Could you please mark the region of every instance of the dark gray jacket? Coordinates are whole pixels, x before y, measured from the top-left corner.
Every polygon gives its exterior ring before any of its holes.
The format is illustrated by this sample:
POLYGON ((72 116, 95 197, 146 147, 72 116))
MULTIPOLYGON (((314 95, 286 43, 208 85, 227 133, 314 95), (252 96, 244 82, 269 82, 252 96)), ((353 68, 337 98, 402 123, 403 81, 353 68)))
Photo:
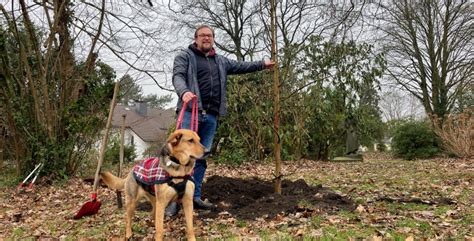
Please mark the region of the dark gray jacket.
MULTIPOLYGON (((172 82, 178 96, 177 111, 179 112, 182 108, 183 103, 182 99, 182 95, 188 91, 190 91, 198 96, 198 105, 200 110, 202 110, 202 106, 197 78, 197 70, 195 54, 192 50, 188 49, 181 52, 175 57, 174 61, 172 82)), ((244 62, 240 62, 223 57, 225 56, 216 55, 215 57, 219 70, 219 76, 221 92, 220 101, 219 115, 225 115, 227 112, 227 102, 226 93, 227 75, 248 73, 258 71, 264 69, 264 61, 244 62)), ((188 104, 189 111, 192 104, 188 104)))

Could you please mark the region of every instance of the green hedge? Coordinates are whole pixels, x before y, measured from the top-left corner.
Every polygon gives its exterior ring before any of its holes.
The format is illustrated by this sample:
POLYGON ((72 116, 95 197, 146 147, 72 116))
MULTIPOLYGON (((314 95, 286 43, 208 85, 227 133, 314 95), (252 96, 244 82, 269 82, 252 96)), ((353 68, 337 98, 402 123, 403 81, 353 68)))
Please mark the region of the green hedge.
POLYGON ((403 159, 411 160, 421 158, 429 158, 434 156, 440 152, 440 142, 435 133, 431 129, 429 125, 426 121, 408 121, 408 122, 401 124, 395 128, 395 132, 392 141, 393 150, 396 155, 405 158, 403 159))

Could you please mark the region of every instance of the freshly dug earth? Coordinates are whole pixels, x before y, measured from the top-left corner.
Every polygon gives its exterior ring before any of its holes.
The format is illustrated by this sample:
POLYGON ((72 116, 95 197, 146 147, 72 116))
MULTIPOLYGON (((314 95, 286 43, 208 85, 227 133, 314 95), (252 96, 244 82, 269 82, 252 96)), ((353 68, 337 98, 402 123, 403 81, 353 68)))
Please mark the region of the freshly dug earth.
POLYGON ((353 201, 345 197, 343 197, 320 185, 316 186, 310 186, 302 179, 294 181, 283 180, 282 185, 282 195, 275 194, 274 189, 274 183, 256 178, 246 179, 240 179, 231 177, 217 176, 211 176, 203 186, 203 190, 209 200, 217 205, 217 210, 201 215, 204 217, 214 218, 219 212, 227 211, 238 219, 253 219, 261 217, 272 218, 279 214, 284 214, 300 212, 321 212, 332 213, 341 210, 353 211, 355 208, 353 201))
MULTIPOLYGON (((320 185, 314 186, 310 186, 302 179, 294 181, 282 180, 282 195, 274 193, 274 183, 256 178, 244 179, 214 175, 208 178, 206 183, 203 184, 203 199, 207 199, 218 206, 214 209, 209 211, 196 210, 199 214, 199 219, 216 218, 224 212, 228 212, 232 216, 239 219, 252 220, 259 218, 272 219, 279 214, 286 215, 293 213, 301 212, 308 216, 322 212, 330 214, 343 210, 348 211, 353 211, 356 206, 352 200, 335 193, 328 188, 323 187, 320 185)), ((139 205, 138 209, 144 211, 151 211, 151 206, 148 202, 144 202, 139 205)))

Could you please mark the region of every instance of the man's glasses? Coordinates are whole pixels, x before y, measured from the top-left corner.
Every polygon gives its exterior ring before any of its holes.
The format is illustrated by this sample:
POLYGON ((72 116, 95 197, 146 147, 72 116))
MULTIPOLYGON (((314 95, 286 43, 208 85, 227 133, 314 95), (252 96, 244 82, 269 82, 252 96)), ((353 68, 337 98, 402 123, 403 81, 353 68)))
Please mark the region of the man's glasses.
POLYGON ((213 35, 211 34, 199 34, 198 37, 205 38, 205 37, 209 38, 213 38, 213 35))

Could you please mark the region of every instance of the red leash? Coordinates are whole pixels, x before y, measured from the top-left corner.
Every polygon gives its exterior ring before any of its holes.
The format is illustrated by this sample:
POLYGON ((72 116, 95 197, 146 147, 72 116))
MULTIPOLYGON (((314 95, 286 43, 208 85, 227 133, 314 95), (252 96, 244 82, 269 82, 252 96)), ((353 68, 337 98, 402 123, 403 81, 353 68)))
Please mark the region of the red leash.
MULTIPOLYGON (((193 97, 192 100, 192 106, 191 119, 190 130, 197 132, 198 130, 198 108, 197 97, 193 97)), ((176 130, 183 128, 182 127, 182 123, 184 115, 188 102, 184 102, 183 105, 182 109, 177 120, 176 126, 176 130)))

